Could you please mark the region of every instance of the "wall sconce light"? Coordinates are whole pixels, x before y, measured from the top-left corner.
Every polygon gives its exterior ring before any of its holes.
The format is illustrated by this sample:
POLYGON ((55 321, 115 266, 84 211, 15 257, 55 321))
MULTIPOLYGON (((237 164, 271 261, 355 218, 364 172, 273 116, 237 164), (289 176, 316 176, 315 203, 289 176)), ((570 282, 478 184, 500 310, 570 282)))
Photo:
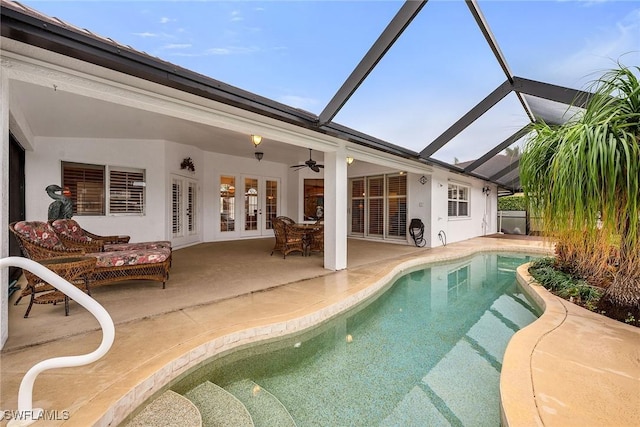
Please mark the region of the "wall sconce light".
POLYGON ((262 152, 257 152, 257 150, 254 154, 255 158, 259 161, 263 159, 264 153, 262 152))
POLYGON ((354 161, 354 158, 350 156, 346 157, 346 159, 347 165, 351 165, 354 161))
POLYGON ((263 138, 259 135, 251 135, 251 139, 254 145, 254 147, 256 147, 261 143, 262 139, 263 138))
POLYGON ((490 194, 491 190, 492 189, 488 186, 484 186, 482 190, 483 194, 485 194, 487 196, 490 194))
POLYGON ((423 185, 424 185, 428 182, 428 178, 424 175, 419 178, 419 182, 423 185))

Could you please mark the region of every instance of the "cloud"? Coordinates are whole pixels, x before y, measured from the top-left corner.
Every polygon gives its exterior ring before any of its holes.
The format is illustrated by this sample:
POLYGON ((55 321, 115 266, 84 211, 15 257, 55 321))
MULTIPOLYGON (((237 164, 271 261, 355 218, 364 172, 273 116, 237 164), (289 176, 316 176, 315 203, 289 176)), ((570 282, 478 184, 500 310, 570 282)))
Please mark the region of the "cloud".
POLYGON ((149 38, 158 37, 161 35, 157 33, 145 32, 141 32, 143 33, 133 33, 133 35, 145 38, 149 38))
POLYGON ((167 44, 169 45, 162 46, 162 49, 183 49, 187 48, 192 47, 192 44, 167 44))
POLYGON ((159 23, 161 24, 165 24, 170 22, 175 21, 175 19, 171 19, 167 17, 161 17, 159 23))
POLYGON ((566 57, 558 63, 549 64, 550 74, 556 76, 562 84, 576 88, 582 89, 597 78, 605 71, 617 67, 617 60, 627 66, 640 63, 640 8, 633 11, 612 27, 600 29, 592 34, 591 38, 585 40, 581 49, 566 57), (576 82, 577 75, 580 81, 576 82))
POLYGON ((219 47, 207 49, 204 54, 213 55, 228 55, 245 54, 249 54, 254 53, 259 51, 259 48, 255 47, 228 46, 230 47, 219 47))
POLYGON ((231 22, 236 22, 244 20, 245 19, 241 16, 241 12, 236 10, 231 12, 231 22))
MULTIPOLYGON (((260 50, 255 47, 246 47, 230 46, 228 47, 220 47, 210 48, 203 51, 197 52, 188 53, 180 52, 171 52, 171 56, 192 57, 222 56, 229 55, 236 55, 251 54, 260 50)), ((182 47, 187 47, 187 45, 175 45, 182 47)), ((188 47, 192 47, 189 44, 188 47)))

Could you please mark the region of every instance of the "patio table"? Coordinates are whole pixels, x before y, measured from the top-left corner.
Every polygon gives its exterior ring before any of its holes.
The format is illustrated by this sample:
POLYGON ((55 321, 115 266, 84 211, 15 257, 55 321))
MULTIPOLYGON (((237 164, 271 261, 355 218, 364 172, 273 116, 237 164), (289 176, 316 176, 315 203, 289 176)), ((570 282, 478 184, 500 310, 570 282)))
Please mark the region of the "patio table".
MULTIPOLYGON (((84 285, 86 292, 90 295, 87 277, 94 269, 97 261, 95 257, 76 256, 78 257, 58 257, 37 261, 41 264, 76 286, 84 285)), ((32 285, 30 302, 23 318, 27 318, 34 303, 39 304, 56 304, 60 302, 65 302, 65 315, 69 316, 69 297, 65 294, 41 279, 37 286, 32 285), (36 286, 39 288, 37 291, 36 286)), ((35 283, 35 281, 29 283, 35 283)))
POLYGON ((317 231, 323 228, 323 224, 314 224, 296 223, 291 225, 291 227, 295 228, 302 231, 304 233, 303 238, 303 245, 304 249, 303 253, 304 257, 309 255, 309 250, 311 239, 312 234, 317 231))

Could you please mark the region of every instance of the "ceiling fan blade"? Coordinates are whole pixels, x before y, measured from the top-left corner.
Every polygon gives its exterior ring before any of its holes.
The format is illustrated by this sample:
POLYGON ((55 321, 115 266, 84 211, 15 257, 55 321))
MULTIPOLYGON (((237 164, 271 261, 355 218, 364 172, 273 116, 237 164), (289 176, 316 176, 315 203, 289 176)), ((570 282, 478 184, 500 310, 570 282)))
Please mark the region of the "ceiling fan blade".
POLYGON ((314 165, 312 166, 309 167, 315 172, 319 172, 320 171, 319 169, 319 165, 314 165))
POLYGON ((294 171, 298 171, 302 169, 307 167, 307 165, 293 165, 295 166, 291 166, 291 168, 297 168, 295 169, 294 170, 294 171))
POLYGON ((324 165, 320 164, 315 165, 320 168, 324 168, 324 165))

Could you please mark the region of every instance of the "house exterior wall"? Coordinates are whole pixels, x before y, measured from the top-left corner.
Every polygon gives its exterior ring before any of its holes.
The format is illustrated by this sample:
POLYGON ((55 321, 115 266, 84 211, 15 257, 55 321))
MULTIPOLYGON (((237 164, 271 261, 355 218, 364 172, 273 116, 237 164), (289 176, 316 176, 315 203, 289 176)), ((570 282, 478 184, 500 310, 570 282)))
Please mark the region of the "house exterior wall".
POLYGON ((61 183, 61 161, 139 168, 146 171, 146 206, 144 215, 74 216, 82 226, 97 234, 129 234, 132 241, 171 240, 171 175, 185 176, 198 182, 199 199, 197 205, 198 241, 228 240, 241 238, 240 231, 221 233, 219 229, 219 175, 235 176, 238 186, 246 175, 280 180, 280 214, 287 214, 286 200, 288 179, 288 166, 278 163, 238 157, 203 151, 196 147, 167 141, 123 140, 95 140, 80 138, 37 138, 35 150, 26 153, 26 220, 46 220, 48 206, 53 200, 48 197, 44 190, 47 185, 61 183), (196 169, 193 173, 180 169, 180 164, 185 157, 191 157, 196 169))
POLYGON ((432 247, 441 246, 444 241, 437 236, 442 231, 446 237, 446 243, 451 243, 489 234, 496 233, 495 219, 497 204, 497 192, 495 186, 490 186, 491 190, 488 196, 482 190, 487 184, 481 180, 452 173, 444 170, 434 169, 431 185, 432 198, 430 198, 431 226, 430 235, 432 247), (448 218, 448 188, 449 182, 469 186, 469 216, 462 218, 448 218))
POLYGON ((119 139, 107 140, 84 138, 54 138, 38 137, 35 141, 34 151, 26 151, 25 168, 26 220, 46 221, 48 207, 53 200, 46 195, 45 188, 51 184, 61 184, 61 161, 117 166, 144 169, 146 182, 146 206, 144 215, 134 215, 78 216, 74 217, 83 227, 96 234, 126 234, 131 236, 131 241, 167 240, 166 217, 165 150, 163 141, 119 139))

